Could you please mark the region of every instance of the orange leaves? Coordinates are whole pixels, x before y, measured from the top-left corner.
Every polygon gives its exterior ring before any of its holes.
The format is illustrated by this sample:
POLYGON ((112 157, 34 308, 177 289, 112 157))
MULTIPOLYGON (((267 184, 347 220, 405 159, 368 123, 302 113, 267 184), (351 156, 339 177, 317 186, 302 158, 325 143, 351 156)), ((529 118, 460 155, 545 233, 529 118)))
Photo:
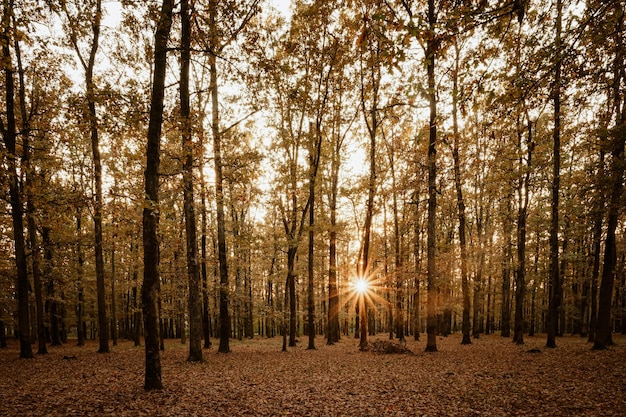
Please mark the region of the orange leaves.
MULTIPOLYGON (((205 363, 186 363, 188 348, 177 340, 167 340, 162 357, 164 391, 145 392, 142 387, 144 350, 132 347, 132 342, 122 342, 109 354, 97 354, 94 341, 80 349, 71 342, 62 347, 51 347, 49 354, 28 361, 17 359, 17 342, 11 339, 9 349, 0 350, 0 416, 32 415, 157 415, 264 416, 435 415, 458 416, 485 415, 536 415, 617 416, 626 414, 626 403, 622 393, 626 374, 626 338, 615 334, 617 346, 607 351, 591 351, 585 339, 577 336, 558 338, 558 349, 544 349, 545 336, 526 337, 526 346, 518 346, 497 335, 483 335, 471 345, 461 346, 459 334, 438 339, 439 353, 424 353, 425 343, 408 339, 405 346, 414 355, 386 355, 358 351, 358 340, 345 336, 333 347, 320 343, 317 350, 311 351, 300 345, 286 353, 280 351, 280 338, 232 341, 230 355, 217 354, 215 350, 205 351, 205 363), (527 353, 531 348, 540 348, 541 354, 527 353), (76 360, 64 360, 63 356, 75 356, 76 360)), ((387 335, 380 333, 373 343, 388 345, 387 335)))

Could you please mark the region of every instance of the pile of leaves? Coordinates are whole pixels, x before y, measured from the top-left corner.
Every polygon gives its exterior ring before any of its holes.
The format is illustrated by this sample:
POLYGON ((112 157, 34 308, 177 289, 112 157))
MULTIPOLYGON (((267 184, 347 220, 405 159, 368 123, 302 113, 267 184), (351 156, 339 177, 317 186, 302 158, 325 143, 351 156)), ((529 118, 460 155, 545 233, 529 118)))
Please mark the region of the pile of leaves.
POLYGON ((413 352, 407 348, 405 343, 401 343, 390 340, 384 340, 379 339, 368 343, 367 347, 362 350, 385 354, 412 354, 413 352))
MULTIPOLYGON (((71 342, 59 347, 49 347, 50 353, 28 360, 19 358, 18 342, 12 340, 8 349, 0 349, 0 416, 78 416, 87 415, 110 416, 290 416, 626 416, 626 337, 616 335, 617 346, 605 351, 593 351, 584 338, 572 337, 557 338, 557 349, 545 349, 545 336, 526 337, 526 346, 517 346, 508 338, 491 335, 474 339, 472 345, 461 345, 460 335, 437 339, 438 353, 425 353, 425 341, 406 340, 406 348, 413 351, 413 355, 383 355, 372 351, 360 352, 357 339, 344 337, 340 342, 329 347, 321 337, 316 340, 317 350, 307 350, 305 341, 283 353, 280 338, 231 341, 231 353, 219 354, 215 348, 204 351, 204 363, 187 363, 188 347, 175 340, 166 341, 166 349, 161 356, 164 390, 152 392, 144 392, 144 349, 132 347, 132 342, 121 342, 108 354, 98 354, 96 341, 79 348, 71 342), (542 354, 529 354, 528 349, 540 349, 542 354)), ((373 339, 372 346, 386 345, 373 339)))

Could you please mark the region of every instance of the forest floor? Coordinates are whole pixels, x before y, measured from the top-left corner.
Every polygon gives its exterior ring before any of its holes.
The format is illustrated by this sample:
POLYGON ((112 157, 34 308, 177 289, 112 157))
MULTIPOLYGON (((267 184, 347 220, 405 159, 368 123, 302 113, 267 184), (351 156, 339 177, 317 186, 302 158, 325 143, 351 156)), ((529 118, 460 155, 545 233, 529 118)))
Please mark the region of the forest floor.
MULTIPOLYGON (((557 349, 545 349, 545 335, 525 338, 526 345, 519 346, 496 335, 482 336, 470 345, 461 346, 460 335, 437 338, 439 352, 425 353, 425 334, 420 341, 407 340, 406 346, 413 354, 387 354, 358 351, 358 340, 346 336, 337 344, 328 347, 321 336, 316 339, 317 350, 306 350, 308 338, 303 337, 297 347, 281 353, 281 338, 231 341, 231 354, 218 354, 216 347, 204 351, 204 363, 186 363, 188 347, 177 340, 169 340, 161 357, 164 389, 156 392, 143 391, 144 365, 144 349, 123 340, 107 354, 98 354, 95 340, 82 347, 76 347, 73 340, 60 347, 49 347, 49 354, 27 360, 18 358, 18 342, 11 339, 9 348, 0 350, 0 416, 193 416, 548 416, 626 416, 626 337, 615 335, 616 346, 604 351, 592 351, 585 339, 573 336, 557 338, 557 349)), ((386 340, 383 334, 369 340, 386 340)))

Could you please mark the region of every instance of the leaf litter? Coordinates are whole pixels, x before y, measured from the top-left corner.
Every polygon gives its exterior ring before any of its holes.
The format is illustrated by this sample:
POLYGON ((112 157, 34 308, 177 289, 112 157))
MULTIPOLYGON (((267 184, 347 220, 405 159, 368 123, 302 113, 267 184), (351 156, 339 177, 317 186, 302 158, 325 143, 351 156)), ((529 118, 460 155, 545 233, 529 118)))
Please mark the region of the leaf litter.
POLYGON ((584 338, 569 336, 557 339, 557 349, 544 349, 545 337, 526 337, 526 345, 520 346, 496 335, 481 336, 470 345, 460 345, 460 335, 437 338, 439 352, 425 353, 425 342, 409 340, 405 343, 390 342, 381 336, 371 339, 369 351, 360 352, 357 339, 347 337, 329 347, 321 336, 316 339, 317 350, 306 350, 304 341, 285 352, 280 351, 280 338, 231 341, 231 353, 219 354, 215 348, 204 351, 204 363, 187 363, 188 346, 169 339, 161 356, 164 390, 149 392, 143 391, 144 349, 122 340, 109 354, 98 354, 96 341, 79 348, 71 342, 59 347, 49 347, 49 353, 29 360, 19 359, 17 341, 11 341, 9 348, 0 351, 0 416, 80 416, 84 415, 115 416, 568 416, 626 416, 626 337, 615 335, 616 346, 604 351, 592 351, 584 338))

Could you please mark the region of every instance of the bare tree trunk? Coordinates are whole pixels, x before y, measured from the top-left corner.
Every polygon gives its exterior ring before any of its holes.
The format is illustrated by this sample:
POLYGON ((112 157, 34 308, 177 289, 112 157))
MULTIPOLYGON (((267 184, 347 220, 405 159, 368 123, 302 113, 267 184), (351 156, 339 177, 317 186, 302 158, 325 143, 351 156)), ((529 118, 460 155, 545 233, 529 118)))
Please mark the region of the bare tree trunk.
POLYGON ((462 189, 459 150, 459 142, 458 113, 457 105, 459 97, 458 82, 459 60, 459 49, 455 38, 454 44, 455 48, 455 67, 453 75, 453 93, 452 102, 453 106, 452 110, 454 141, 453 149, 454 171, 455 185, 457 197, 458 216, 459 224, 459 238, 461 261, 461 280, 463 304, 462 321, 462 339, 461 344, 471 344, 470 333, 470 298, 467 268, 466 220, 465 205, 462 189))
POLYGON ((339 154, 338 149, 340 144, 335 144, 331 158, 331 189, 329 201, 330 228, 329 233, 329 284, 328 295, 329 299, 328 304, 328 329, 327 344, 333 344, 340 340, 339 316, 339 300, 337 278, 337 263, 336 244, 337 240, 336 221, 337 197, 338 191, 339 154))
POLYGON ((196 230, 196 220, 194 206, 193 155, 192 129, 190 115, 189 82, 191 35, 191 28, 189 4, 189 0, 181 0, 181 57, 180 80, 180 107, 183 159, 183 185, 186 240, 186 253, 188 285, 189 341, 189 354, 187 360, 191 362, 202 361, 202 302, 200 286, 200 274, 198 262, 198 254, 196 230))
POLYGON ((34 186, 33 179, 35 172, 31 162, 31 150, 30 137, 31 131, 29 121, 29 115, 26 108, 26 99, 24 73, 21 57, 21 52, 17 38, 14 43, 14 49, 18 68, 19 90, 19 103, 22 126, 21 133, 23 137, 23 153, 22 162, 25 172, 25 182, 27 210, 27 222, 34 289, 35 295, 38 350, 37 354, 47 354, 46 339, 44 323, 44 309, 42 295, 41 268, 41 253, 38 241, 35 216, 36 212, 35 197, 33 193, 34 186))
MULTIPOLYGON (((85 72, 86 96, 88 111, 91 145, 92 150, 95 193, 93 218, 94 224, 94 245, 98 315, 99 353, 109 353, 108 336, 108 322, 106 310, 106 296, 103 251, 103 232, 102 228, 103 208, 102 183, 102 166, 99 145, 99 133, 96 107, 95 86, 93 75, 96 57, 99 45, 100 23, 102 15, 101 0, 97 0, 91 24, 92 36, 90 51, 87 61, 84 58, 77 44, 78 36, 75 29, 72 29, 71 39, 76 53, 85 72)), ((64 4, 64 8, 68 21, 72 19, 64 4)))
POLYGON ((116 291, 115 290, 115 243, 115 235, 111 238, 113 239, 111 257, 111 336, 113 341, 113 345, 116 346, 118 338, 117 319, 116 305, 115 298, 116 291))
POLYGON ((315 183, 313 179, 310 180, 310 190, 311 204, 309 208, 309 231, 308 254, 308 289, 307 287, 308 296, 308 349, 315 349, 315 323, 314 319, 315 311, 314 280, 314 219, 315 187, 315 183))
POLYGON ((556 37, 555 43, 556 55, 555 77, 553 90, 554 112, 553 155, 553 170, 550 239, 549 296, 549 303, 546 327, 547 333, 546 347, 555 349, 558 323, 557 318, 562 296, 562 287, 559 270, 559 203, 560 181, 560 146, 561 102, 561 34, 562 4, 561 0, 557 0, 556 37))
POLYGON ((12 59, 9 45, 11 45, 11 18, 13 11, 13 0, 3 0, 3 12, 2 53, 4 64, 5 83, 4 87, 5 93, 6 115, 7 124, 6 128, 0 120, 0 127, 7 152, 8 175, 9 179, 9 192, 13 227, 15 259, 17 272, 18 323, 19 327, 20 353, 20 358, 34 358, 31 343, 31 336, 28 294, 29 282, 27 272, 27 264, 25 248, 22 199, 19 188, 19 179, 17 169, 16 136, 13 67, 11 63, 12 59))
MULTIPOLYGON (((221 134, 219 124, 219 107, 216 56, 212 53, 209 57, 210 69, 210 85, 212 109, 212 126, 215 178, 216 206, 219 269, 220 283, 219 293, 220 327, 220 342, 218 351, 222 353, 230 352, 229 341, 231 330, 229 311, 229 284, 226 239, 224 207, 223 174, 221 147, 221 134)), ((218 43, 217 20, 217 0, 210 0, 209 5, 211 47, 216 48, 218 43)))
POLYGON ((502 296, 501 319, 501 337, 510 337, 511 323, 511 270, 512 248, 511 238, 512 230, 512 223, 511 219, 512 213, 511 202, 512 198, 511 194, 507 192, 504 203, 505 207, 505 211, 503 219, 504 244, 502 250, 503 255, 502 266, 502 296))
POLYGON ((158 229, 159 217, 159 185, 160 141, 163 117, 164 92, 167 62, 167 45, 172 23, 173 0, 163 0, 155 37, 154 58, 154 68, 149 121, 147 139, 147 163, 145 173, 145 199, 143 214, 144 279, 142 287, 142 305, 144 318, 145 336, 145 349, 146 357, 144 390, 163 389, 159 348, 160 337, 159 332, 159 317, 158 304, 160 297, 159 255, 158 229))
POLYGON ((84 294, 83 277, 84 273, 83 269, 84 261, 82 245, 82 219, 81 208, 77 207, 76 211, 77 257, 78 266, 77 277, 77 321, 77 346, 84 346, 86 337, 84 330, 84 294))
MULTIPOLYGON (((524 176, 520 181, 518 192, 519 207, 518 212, 517 246, 518 264, 516 279, 515 300, 515 314, 513 342, 520 345, 524 343, 523 336, 525 324, 524 321, 524 311, 523 307, 526 290, 526 238, 527 210, 529 203, 530 172, 532 165, 532 154, 534 147, 532 135, 532 121, 528 119, 527 157, 524 176)), ((519 132, 519 145, 521 150, 521 140, 522 132, 519 132)))
POLYGON ((436 153, 437 131, 437 100, 435 76, 435 60, 440 41, 434 37, 437 17, 434 0, 428 0, 428 22, 431 34, 427 42, 426 53, 429 105, 429 135, 428 158, 428 222, 427 231, 427 337, 426 352, 437 352, 436 335, 437 320, 436 311, 437 276, 436 265, 436 210, 437 204, 436 197, 437 193, 436 186, 436 153))
POLYGON ((621 89, 623 88, 624 76, 624 46, 622 41, 624 21, 624 9, 617 3, 615 13, 617 20, 615 30, 615 49, 613 91, 613 113, 616 119, 616 125, 609 133, 609 141, 612 159, 610 172, 612 185, 609 199, 604 259, 598 304, 598 312, 595 330, 594 349, 603 349, 613 344, 611 320, 611 310, 612 294, 615 277, 617 258, 616 233, 621 205, 620 201, 623 189, 624 163, 624 149, 626 138, 626 106, 622 101, 621 89))

